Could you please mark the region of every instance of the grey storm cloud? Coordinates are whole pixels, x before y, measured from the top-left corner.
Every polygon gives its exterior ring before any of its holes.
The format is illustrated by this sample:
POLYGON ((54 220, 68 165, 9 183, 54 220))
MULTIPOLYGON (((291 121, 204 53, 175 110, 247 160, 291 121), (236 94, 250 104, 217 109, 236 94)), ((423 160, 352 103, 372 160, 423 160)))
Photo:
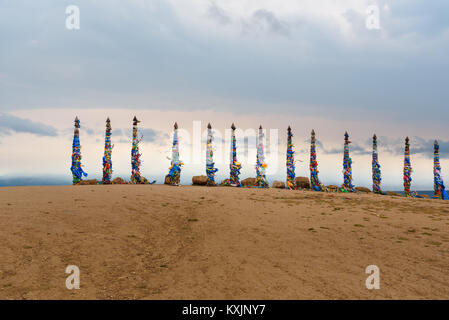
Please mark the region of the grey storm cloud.
POLYGON ((0 112, 0 134, 9 135, 13 133, 25 133, 34 134, 40 136, 47 136, 54 137, 58 135, 57 131, 54 127, 50 126, 37 122, 26 119, 24 119, 11 115, 7 113, 0 112))
POLYGON ((266 26, 269 31, 273 33, 278 34, 285 36, 287 36, 288 35, 290 31, 288 23, 282 21, 277 18, 273 12, 264 9, 260 9, 256 11, 255 11, 252 16, 254 21, 261 23, 266 26))
POLYGON ((217 21, 218 23, 222 25, 226 25, 230 23, 232 21, 231 20, 228 14, 220 7, 214 2, 211 2, 208 9, 208 16, 213 19, 217 21))
POLYGON ((131 139, 128 139, 128 140, 124 138, 120 138, 117 142, 118 143, 129 144, 131 143, 131 139))
MULTIPOLYGON (((304 149, 300 149, 296 152, 301 153, 309 153, 310 151, 310 138, 308 138, 303 140, 304 145, 308 146, 304 149)), ((323 149, 324 149, 323 143, 318 139, 316 137, 315 143, 318 148, 323 149)))
MULTIPOLYGON (((371 154, 371 149, 364 145, 352 142, 350 145, 350 153, 356 155, 366 155, 371 154)), ((344 146, 342 143, 341 147, 336 147, 328 149, 325 146, 319 139, 316 139, 316 146, 321 149, 324 154, 342 154, 343 156, 344 150, 344 146)), ((298 152, 304 153, 308 153, 311 150, 307 148, 306 149, 302 149, 298 152)), ((310 144, 310 139, 303 140, 306 145, 310 144)))
POLYGON ((169 135, 160 131, 152 129, 153 128, 144 128, 139 131, 142 137, 142 141, 147 142, 152 142, 150 143, 157 142, 162 143, 166 140, 169 139, 169 135))
MULTIPOLYGON (((284 36, 288 35, 290 31, 290 27, 288 23, 277 18, 275 14, 271 11, 264 9, 258 9, 252 13, 249 19, 245 19, 241 20, 242 25, 243 29, 243 33, 248 33, 262 31, 267 31, 275 34, 279 34, 284 36)), ((218 6, 216 2, 211 2, 208 8, 208 17, 216 21, 221 25, 229 25, 232 21, 231 16, 222 8, 218 6)))
MULTIPOLYGON (((427 158, 433 158, 434 148, 434 139, 425 139, 421 137, 414 136, 410 138, 410 151, 411 155, 416 154, 421 155, 427 158)), ((386 138, 385 138, 390 144, 386 148, 388 151, 396 155, 403 155, 405 147, 405 139, 390 139, 390 141, 386 138)), ((449 141, 442 140, 438 140, 439 148, 439 155, 445 157, 449 156, 449 141)))
MULTIPOLYGON (((379 153, 389 153, 396 156, 400 156, 404 154, 405 142, 405 138, 391 138, 383 136, 378 137, 378 149, 379 153)), ((423 156, 427 158, 433 158, 434 146, 434 140, 430 139, 425 139, 421 137, 414 136, 410 138, 410 151, 412 156, 414 154, 423 156)), ((365 143, 361 144, 353 143, 350 144, 350 153, 357 155, 368 155, 372 153, 372 140, 368 139, 365 143)), ((439 151, 440 156, 445 157, 449 156, 449 141, 442 140, 438 140, 439 146, 440 146, 439 151)), ((342 147, 329 149, 323 148, 324 153, 331 154, 343 154, 343 144, 342 147)))
MULTIPOLYGON (((163 144, 169 139, 169 134, 150 128, 139 128, 138 133, 138 138, 143 140, 142 142, 152 143, 163 144)), ((132 135, 132 130, 128 128, 124 129, 116 128, 111 131, 112 139, 118 143, 131 143, 132 135)))
POLYGON ((123 131, 120 129, 114 129, 111 131, 111 135, 114 136, 123 136, 123 131))
MULTIPOLYGON (((359 144, 355 143, 351 143, 350 146, 350 153, 356 155, 366 155, 371 154, 371 150, 368 148, 359 144)), ((342 154, 343 156, 344 151, 344 147, 342 143, 341 148, 323 149, 324 153, 329 154, 342 154)))

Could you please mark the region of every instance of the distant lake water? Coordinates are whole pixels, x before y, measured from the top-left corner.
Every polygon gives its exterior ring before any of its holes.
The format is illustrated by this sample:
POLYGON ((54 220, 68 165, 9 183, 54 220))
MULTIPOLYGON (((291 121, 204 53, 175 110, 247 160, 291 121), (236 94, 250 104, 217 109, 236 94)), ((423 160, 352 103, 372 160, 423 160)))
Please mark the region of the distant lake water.
MULTIPOLYGON (((417 195, 426 195, 430 197, 432 197, 434 195, 434 191, 432 190, 423 190, 419 191, 415 191, 419 194, 417 195)), ((403 195, 404 195, 404 192, 402 191, 393 191, 399 193, 403 195)), ((414 191, 416 190, 411 190, 414 191)))

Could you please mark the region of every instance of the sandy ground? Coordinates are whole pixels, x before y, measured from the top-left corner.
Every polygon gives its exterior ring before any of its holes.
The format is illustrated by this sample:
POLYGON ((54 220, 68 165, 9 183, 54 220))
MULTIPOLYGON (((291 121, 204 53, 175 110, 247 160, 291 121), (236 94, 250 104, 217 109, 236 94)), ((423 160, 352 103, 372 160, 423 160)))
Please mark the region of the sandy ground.
POLYGON ((428 298, 449 299, 449 202, 423 199, 409 199, 368 194, 330 194, 302 191, 219 187, 114 185, 110 186, 19 187, 0 188, 0 299, 371 299, 428 298), (69 290, 65 287, 67 265, 77 265, 80 269, 81 289, 69 290), (367 290, 365 268, 373 264, 380 268, 380 290, 367 290))

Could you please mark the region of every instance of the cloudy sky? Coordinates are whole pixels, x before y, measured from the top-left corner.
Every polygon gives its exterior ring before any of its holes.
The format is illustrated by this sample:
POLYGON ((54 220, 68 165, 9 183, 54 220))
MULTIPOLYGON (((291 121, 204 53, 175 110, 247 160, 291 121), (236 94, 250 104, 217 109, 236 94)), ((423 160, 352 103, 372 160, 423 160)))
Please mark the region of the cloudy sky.
MULTIPOLYGON (((203 150, 195 147, 195 121, 201 121, 201 131, 211 122, 223 140, 217 139, 217 164, 222 178, 228 174, 228 149, 225 131, 233 121, 242 130, 256 129, 261 123, 267 130, 270 178, 283 178, 285 171, 285 132, 288 125, 292 125, 297 156, 297 175, 307 175, 309 131, 314 128, 319 139, 318 156, 321 178, 325 184, 340 184, 344 130, 351 135, 354 179, 356 185, 370 186, 370 139, 374 133, 378 134, 384 187, 401 190, 403 141, 406 135, 410 136, 415 189, 432 189, 432 145, 434 138, 440 141, 443 172, 449 171, 449 89, 449 2, 445 0, 392 0, 388 1, 356 0, 134 0, 39 1, 1 0, 0 8, 0 176, 58 176, 70 181, 70 159, 74 116, 81 118, 81 138, 84 166, 91 177, 100 177, 105 118, 110 115, 114 132, 113 166, 117 175, 128 177, 130 169, 130 129, 132 117, 136 114, 142 121, 143 174, 160 182, 168 169, 172 123, 176 120, 185 132, 182 149, 185 161, 184 182, 189 181, 192 174, 203 174, 203 150), (69 30, 66 26, 66 7, 77 5, 80 13, 80 30, 69 30), (379 28, 367 28, 367 19, 372 19, 372 5, 378 8, 379 28), (270 129, 277 129, 278 136, 270 135, 270 129)), ((253 144, 242 141, 240 148, 244 166, 242 177, 254 176, 253 144)))

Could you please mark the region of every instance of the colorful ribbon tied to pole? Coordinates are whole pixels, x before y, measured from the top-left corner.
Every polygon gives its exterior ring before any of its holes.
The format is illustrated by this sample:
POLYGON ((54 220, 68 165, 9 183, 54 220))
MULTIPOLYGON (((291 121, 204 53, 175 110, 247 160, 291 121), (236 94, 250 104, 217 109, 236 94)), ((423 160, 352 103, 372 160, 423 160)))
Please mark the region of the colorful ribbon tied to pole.
POLYGON ((179 159, 179 149, 178 130, 178 126, 176 122, 175 121, 174 128, 173 140, 172 151, 171 165, 169 168, 169 174, 168 174, 171 186, 172 185, 180 185, 180 180, 181 168, 183 164, 179 159))
POLYGON ((242 187, 239 178, 241 168, 241 164, 237 161, 236 144, 235 130, 236 130, 234 123, 233 123, 231 127, 232 131, 231 136, 231 141, 230 162, 230 177, 229 184, 232 186, 242 187))
POLYGON ((79 184, 82 179, 83 175, 85 178, 88 174, 84 172, 82 168, 81 159, 81 148, 79 136, 80 121, 79 121, 78 117, 75 118, 74 129, 74 135, 72 147, 72 161, 71 170, 73 178, 73 183, 74 185, 79 184))
POLYGON ((412 179, 411 176, 412 172, 413 172, 410 159, 410 148, 409 139, 407 136, 405 140, 404 162, 403 176, 404 194, 407 198, 412 196, 410 189, 412 179))
POLYGON ((215 180, 215 174, 218 170, 218 169, 214 167, 213 154, 213 149, 212 145, 213 137, 213 132, 211 126, 209 122, 207 129, 208 128, 206 148, 206 165, 207 185, 210 186, 214 186, 216 185, 215 180))
POLYGON ((344 182, 341 188, 343 192, 355 192, 354 187, 352 183, 352 159, 350 158, 349 151, 349 144, 352 142, 349 140, 349 136, 347 132, 345 132, 344 152, 343 165, 343 170, 344 182))
POLYGON ((324 185, 320 182, 318 175, 319 171, 318 170, 318 164, 316 158, 316 141, 315 132, 316 131, 312 130, 311 135, 310 157, 310 177, 312 189, 316 191, 324 191, 325 189, 324 185))
POLYGON ((287 145, 286 160, 287 176, 286 183, 288 188, 291 189, 295 189, 295 166, 293 146, 292 139, 293 136, 290 125, 287 130, 287 145))
POLYGON ((373 193, 380 194, 382 194, 381 187, 381 172, 380 167, 381 167, 378 160, 377 141, 377 137, 374 133, 373 140, 372 163, 372 173, 373 189, 373 193))
POLYGON ((113 172, 112 167, 112 162, 111 157, 113 145, 112 147, 111 142, 111 127, 110 120, 111 119, 107 118, 106 123, 105 139, 105 143, 103 161, 103 175, 102 184, 111 184, 112 172, 113 172))
POLYGON ((449 197, 444 185, 443 178, 441 172, 441 167, 439 157, 439 145, 436 139, 434 142, 434 197, 438 199, 449 200, 449 197))
POLYGON ((264 149, 264 143, 263 145, 264 135, 262 127, 260 125, 257 137, 257 148, 256 171, 256 186, 262 188, 266 188, 269 186, 267 181, 265 172, 267 165, 265 162, 264 149))

